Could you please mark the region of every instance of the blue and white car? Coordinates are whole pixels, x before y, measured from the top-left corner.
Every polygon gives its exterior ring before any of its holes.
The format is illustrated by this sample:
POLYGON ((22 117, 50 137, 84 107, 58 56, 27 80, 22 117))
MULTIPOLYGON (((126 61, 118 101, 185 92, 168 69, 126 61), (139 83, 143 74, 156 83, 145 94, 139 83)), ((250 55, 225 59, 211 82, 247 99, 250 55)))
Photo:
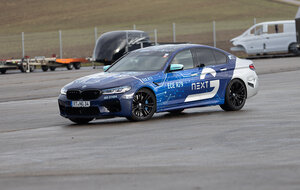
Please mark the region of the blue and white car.
POLYGON ((94 119, 119 116, 134 121, 140 121, 150 119, 154 113, 162 112, 179 113, 188 108, 218 105, 225 111, 235 111, 239 110, 244 106, 246 99, 255 95, 258 91, 258 79, 252 61, 238 58, 231 54, 222 50, 208 46, 192 44, 178 44, 176 45, 166 45, 154 46, 136 50, 129 53, 110 66, 105 66, 103 72, 80 78, 68 84, 62 88, 58 101, 61 116, 69 119, 74 122, 79 124, 86 123, 94 119))

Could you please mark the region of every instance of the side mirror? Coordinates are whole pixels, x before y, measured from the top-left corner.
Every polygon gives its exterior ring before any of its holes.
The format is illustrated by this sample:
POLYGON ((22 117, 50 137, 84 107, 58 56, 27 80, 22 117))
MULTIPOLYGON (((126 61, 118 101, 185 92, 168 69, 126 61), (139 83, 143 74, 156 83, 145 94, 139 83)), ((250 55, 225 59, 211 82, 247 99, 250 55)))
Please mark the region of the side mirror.
POLYGON ((201 67, 205 67, 205 64, 201 63, 198 67, 203 68, 201 67))
POLYGON ((181 70, 183 70, 184 66, 185 65, 179 64, 171 64, 170 66, 170 70, 171 72, 181 70))
POLYGON ((103 67, 104 72, 106 72, 110 66, 111 65, 107 65, 103 67))

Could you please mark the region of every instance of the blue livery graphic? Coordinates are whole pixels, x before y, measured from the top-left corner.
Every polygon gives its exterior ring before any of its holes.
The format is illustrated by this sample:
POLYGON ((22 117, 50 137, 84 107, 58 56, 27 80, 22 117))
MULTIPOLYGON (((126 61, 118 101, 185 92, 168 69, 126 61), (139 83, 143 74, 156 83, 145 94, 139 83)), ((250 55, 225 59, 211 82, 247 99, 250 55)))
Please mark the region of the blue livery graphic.
POLYGON ((61 89, 61 93, 58 100, 61 116, 65 117, 76 123, 86 123, 94 119, 118 116, 127 118, 130 120, 137 121, 150 119, 154 113, 167 111, 173 113, 178 113, 188 108, 204 106, 220 105, 223 110, 230 111, 235 111, 240 109, 244 106, 246 99, 256 94, 258 87, 258 79, 251 61, 240 59, 222 50, 208 46, 191 44, 181 44, 177 45, 165 45, 149 47, 133 51, 119 60, 109 67, 105 67, 103 72, 81 78, 72 82, 61 89))

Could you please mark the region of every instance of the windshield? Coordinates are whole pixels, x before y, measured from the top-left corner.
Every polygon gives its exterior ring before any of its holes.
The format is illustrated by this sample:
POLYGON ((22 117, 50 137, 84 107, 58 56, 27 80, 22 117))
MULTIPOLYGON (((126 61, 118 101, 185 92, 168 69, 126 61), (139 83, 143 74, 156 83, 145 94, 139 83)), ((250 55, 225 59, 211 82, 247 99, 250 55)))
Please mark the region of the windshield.
POLYGON ((108 72, 114 72, 133 71, 157 71, 161 70, 164 66, 169 56, 169 53, 163 52, 131 52, 131 53, 127 55, 121 59, 109 68, 108 72))

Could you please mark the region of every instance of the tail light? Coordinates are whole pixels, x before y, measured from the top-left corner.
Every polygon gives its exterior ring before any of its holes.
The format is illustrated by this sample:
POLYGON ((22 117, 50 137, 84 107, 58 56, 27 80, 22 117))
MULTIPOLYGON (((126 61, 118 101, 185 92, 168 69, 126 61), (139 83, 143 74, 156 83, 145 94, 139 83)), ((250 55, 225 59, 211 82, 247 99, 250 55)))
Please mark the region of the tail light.
POLYGON ((251 70, 255 71, 255 67, 254 64, 250 64, 249 67, 251 70))

